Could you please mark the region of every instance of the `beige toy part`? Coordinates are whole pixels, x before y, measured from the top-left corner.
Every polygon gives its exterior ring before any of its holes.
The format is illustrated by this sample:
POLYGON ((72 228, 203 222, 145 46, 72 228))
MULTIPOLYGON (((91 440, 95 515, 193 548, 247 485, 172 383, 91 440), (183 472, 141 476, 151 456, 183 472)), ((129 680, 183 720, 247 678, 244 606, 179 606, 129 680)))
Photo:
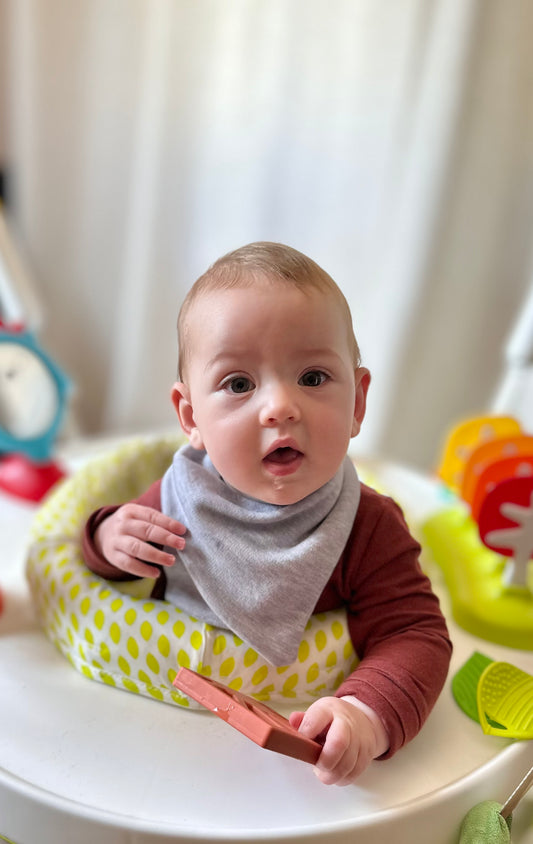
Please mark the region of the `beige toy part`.
POLYGON ((163 474, 180 442, 172 437, 158 440, 130 442, 106 456, 91 462, 58 488, 39 511, 34 521, 27 563, 27 575, 38 616, 46 634, 75 668, 88 678, 138 694, 181 706, 195 706, 194 702, 176 690, 172 684, 179 667, 189 668, 259 700, 275 702, 307 702, 334 691, 358 663, 348 634, 345 610, 311 616, 295 662, 290 665, 276 667, 267 662, 251 647, 229 631, 216 628, 188 616, 169 602, 150 599, 151 582, 141 581, 132 585, 112 583, 95 575, 84 565, 81 553, 80 535, 87 518, 95 509, 110 502, 119 504, 136 497, 163 474))

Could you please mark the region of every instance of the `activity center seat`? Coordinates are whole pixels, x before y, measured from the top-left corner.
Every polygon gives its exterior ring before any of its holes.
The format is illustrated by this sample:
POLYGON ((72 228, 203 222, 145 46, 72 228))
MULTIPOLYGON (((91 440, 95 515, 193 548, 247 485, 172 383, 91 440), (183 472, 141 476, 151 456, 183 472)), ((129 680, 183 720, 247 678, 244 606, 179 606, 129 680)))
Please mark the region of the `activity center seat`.
POLYGON ((138 694, 181 706, 196 706, 194 700, 182 694, 172 685, 179 667, 186 667, 261 701, 282 702, 289 700, 307 704, 317 697, 333 692, 355 667, 357 661, 347 630, 345 611, 337 611, 313 616, 309 621, 294 664, 275 668, 235 635, 196 620, 167 602, 148 598, 154 581, 111 583, 91 573, 84 564, 81 554, 80 535, 86 520, 93 511, 107 503, 119 504, 137 497, 166 470, 179 443, 176 439, 130 442, 110 454, 90 463, 60 487, 42 507, 34 522, 27 569, 31 591, 45 632, 71 664, 88 678, 138 694))
MULTIPOLYGON (((113 584, 88 572, 81 557, 80 531, 95 507, 132 499, 163 474, 179 441, 175 436, 131 440, 84 464, 52 493, 33 518, 25 568, 39 629, 32 624, 0 640, 0 653, 5 669, 0 715, 13 726, 3 737, 3 760, 0 769, 0 833, 20 844, 34 844, 33 831, 39 829, 39 844, 75 839, 82 844, 129 844, 248 842, 366 844, 391 839, 400 844, 426 840, 436 844, 456 844, 461 820, 477 801, 506 798, 531 763, 532 743, 485 733, 476 719, 455 701, 451 683, 476 652, 483 651, 484 665, 506 661, 533 675, 533 651, 518 650, 501 641, 485 639, 456 619, 446 573, 428 540, 422 558, 447 618, 455 649, 447 685, 419 735, 390 760, 373 763, 357 782, 344 789, 322 786, 307 763, 259 748, 171 685, 181 665, 287 713, 335 687, 355 663, 342 612, 313 617, 294 665, 275 670, 238 638, 186 616, 167 602, 150 599, 152 581, 113 584)), ((446 484, 390 464, 357 461, 360 478, 398 499, 415 534, 422 537, 424 526, 457 505, 457 494, 446 484)), ((8 601, 0 622, 9 632, 22 624, 8 601)))

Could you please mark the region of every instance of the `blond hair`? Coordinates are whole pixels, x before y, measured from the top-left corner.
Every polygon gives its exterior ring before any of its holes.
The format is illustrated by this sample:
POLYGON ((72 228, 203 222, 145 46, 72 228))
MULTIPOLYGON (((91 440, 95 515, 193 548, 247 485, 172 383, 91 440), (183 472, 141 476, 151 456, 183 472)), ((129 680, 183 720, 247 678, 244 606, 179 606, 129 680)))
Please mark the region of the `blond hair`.
POLYGON ((353 361, 355 369, 360 365, 360 351, 353 329, 351 313, 346 298, 334 280, 314 261, 302 253, 284 244, 271 242, 254 242, 226 254, 213 263, 205 273, 198 278, 188 293, 181 307, 178 318, 178 326, 179 379, 183 380, 187 357, 187 320, 191 307, 203 294, 213 291, 239 287, 243 288, 267 281, 276 281, 293 285, 304 293, 310 290, 316 290, 333 295, 340 307, 346 322, 353 361))

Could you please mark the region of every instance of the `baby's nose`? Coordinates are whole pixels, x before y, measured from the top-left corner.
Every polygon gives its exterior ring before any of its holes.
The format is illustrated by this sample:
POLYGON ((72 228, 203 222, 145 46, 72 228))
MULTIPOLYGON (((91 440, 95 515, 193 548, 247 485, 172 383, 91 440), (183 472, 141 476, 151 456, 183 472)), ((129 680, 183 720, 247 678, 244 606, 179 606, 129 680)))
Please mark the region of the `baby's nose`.
POLYGON ((277 385, 271 388, 265 396, 264 402, 261 408, 260 417, 261 424, 268 426, 299 420, 301 415, 298 403, 293 390, 288 387, 281 385, 277 385))

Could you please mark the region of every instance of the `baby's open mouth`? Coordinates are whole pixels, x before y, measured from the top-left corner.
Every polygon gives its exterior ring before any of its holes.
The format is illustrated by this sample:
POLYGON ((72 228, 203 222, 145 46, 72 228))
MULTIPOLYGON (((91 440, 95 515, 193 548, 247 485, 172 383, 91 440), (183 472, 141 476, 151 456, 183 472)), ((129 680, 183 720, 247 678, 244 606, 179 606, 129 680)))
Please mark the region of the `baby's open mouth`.
POLYGON ((283 465, 289 463, 302 453, 291 447, 280 447, 269 453, 266 457, 268 461, 281 464, 283 465))
POLYGON ((300 463, 303 456, 302 452, 292 447, 278 447, 270 452, 265 456, 264 461, 273 471, 277 466, 280 469, 287 468, 285 469, 295 468, 300 463))

